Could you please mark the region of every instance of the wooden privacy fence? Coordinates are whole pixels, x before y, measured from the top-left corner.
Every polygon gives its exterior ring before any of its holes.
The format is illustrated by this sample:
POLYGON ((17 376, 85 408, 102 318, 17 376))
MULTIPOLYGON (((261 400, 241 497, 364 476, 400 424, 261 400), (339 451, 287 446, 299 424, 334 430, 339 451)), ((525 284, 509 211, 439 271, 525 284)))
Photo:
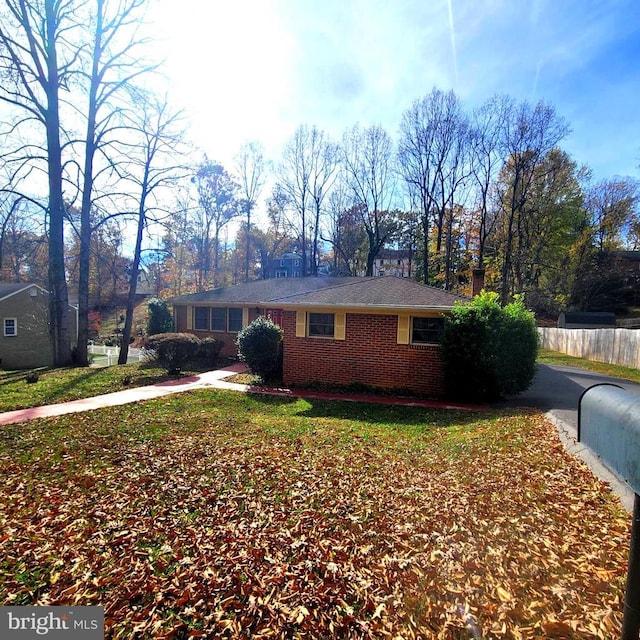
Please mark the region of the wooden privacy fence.
POLYGON ((622 328, 612 329, 578 329, 538 328, 541 348, 547 349, 586 359, 640 369, 640 331, 622 328))

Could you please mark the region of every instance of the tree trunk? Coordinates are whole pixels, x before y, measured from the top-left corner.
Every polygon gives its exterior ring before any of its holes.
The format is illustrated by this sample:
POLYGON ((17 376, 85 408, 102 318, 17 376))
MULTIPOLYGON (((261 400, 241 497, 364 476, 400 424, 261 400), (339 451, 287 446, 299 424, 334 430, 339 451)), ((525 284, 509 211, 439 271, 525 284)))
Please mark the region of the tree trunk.
POLYGON ((65 271, 64 250, 64 208, 62 184, 62 165, 60 137, 60 121, 58 92, 59 82, 56 45, 56 20, 53 3, 46 2, 47 55, 47 84, 46 89, 48 105, 46 120, 49 197, 49 276, 50 302, 50 327, 52 339, 55 366, 68 366, 72 361, 69 325, 68 294, 65 271))

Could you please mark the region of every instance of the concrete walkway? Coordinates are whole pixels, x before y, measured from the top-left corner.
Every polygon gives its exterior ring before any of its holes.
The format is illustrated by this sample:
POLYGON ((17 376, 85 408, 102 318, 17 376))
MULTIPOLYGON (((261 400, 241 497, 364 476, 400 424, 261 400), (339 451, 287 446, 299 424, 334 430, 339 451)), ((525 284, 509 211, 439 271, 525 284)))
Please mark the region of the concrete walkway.
POLYGON ((148 386, 137 387, 84 399, 0 413, 0 426, 45 417, 49 417, 138 402, 172 394, 196 389, 211 388, 231 390, 284 397, 330 400, 338 400, 386 405, 398 405, 428 408, 466 410, 474 411, 487 409, 484 405, 464 405, 418 399, 419 398, 328 393, 257 387, 229 382, 224 378, 249 371, 244 363, 236 363, 227 367, 193 376, 186 376, 148 386))
POLYGON ((38 418, 55 416, 113 406, 122 405, 155 398, 175 393, 202 388, 217 388, 244 391, 248 389, 247 385, 243 385, 226 382, 224 379, 236 373, 245 373, 247 369, 244 364, 238 363, 222 369, 206 372, 196 376, 186 376, 148 386, 136 387, 116 392, 79 400, 0 413, 0 425, 16 423, 38 418))

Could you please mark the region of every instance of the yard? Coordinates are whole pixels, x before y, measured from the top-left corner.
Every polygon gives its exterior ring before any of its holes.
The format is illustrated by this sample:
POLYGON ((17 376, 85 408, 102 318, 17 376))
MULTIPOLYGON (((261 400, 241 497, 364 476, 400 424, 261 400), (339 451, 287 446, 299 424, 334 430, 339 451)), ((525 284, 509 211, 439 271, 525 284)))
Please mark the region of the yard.
POLYGON ((0 433, 0 604, 99 604, 105 606, 106 638, 252 637, 257 638, 611 638, 620 630, 630 519, 610 492, 580 463, 565 453, 552 426, 539 414, 515 412, 463 413, 247 396, 230 392, 203 391, 180 394, 145 403, 4 427, 0 433))

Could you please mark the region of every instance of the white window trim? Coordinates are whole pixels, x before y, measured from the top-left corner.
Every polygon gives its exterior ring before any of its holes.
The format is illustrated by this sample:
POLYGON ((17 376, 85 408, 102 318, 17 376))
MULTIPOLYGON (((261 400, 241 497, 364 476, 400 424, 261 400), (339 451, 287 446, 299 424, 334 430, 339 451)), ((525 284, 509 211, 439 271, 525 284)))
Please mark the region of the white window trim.
POLYGON ((3 333, 4 337, 13 337, 17 336, 18 332, 18 325, 17 318, 13 317, 8 317, 3 319, 3 333), (14 333, 7 333, 7 321, 13 321, 13 325, 14 333))

